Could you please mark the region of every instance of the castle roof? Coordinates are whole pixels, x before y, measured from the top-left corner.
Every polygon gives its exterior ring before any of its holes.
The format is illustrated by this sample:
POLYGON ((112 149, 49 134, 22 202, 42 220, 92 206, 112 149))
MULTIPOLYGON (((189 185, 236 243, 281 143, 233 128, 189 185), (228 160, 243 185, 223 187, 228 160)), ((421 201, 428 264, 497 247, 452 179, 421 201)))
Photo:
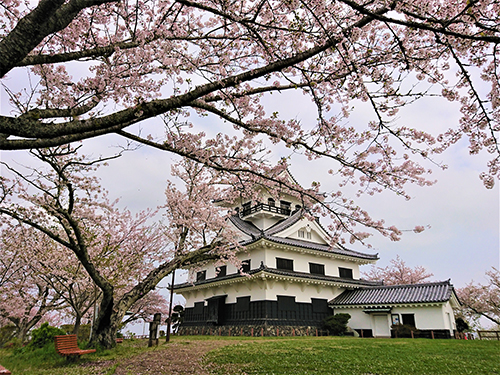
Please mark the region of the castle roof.
POLYGON ((439 303, 448 301, 452 296, 456 297, 453 287, 449 280, 444 281, 428 283, 368 287, 352 290, 347 290, 329 302, 332 307, 340 307, 366 305, 387 305, 398 304, 421 303, 439 303))
POLYGON ((325 244, 299 239, 282 237, 276 235, 298 222, 303 217, 304 213, 303 208, 296 211, 289 217, 264 230, 259 229, 251 222, 243 220, 237 215, 231 216, 229 220, 242 232, 251 237, 251 238, 241 243, 242 246, 248 246, 262 239, 278 244, 313 250, 322 252, 372 261, 378 259, 378 254, 369 254, 325 244))
POLYGON ((173 286, 176 289, 181 289, 205 285, 211 285, 214 283, 220 283, 225 284, 229 282, 236 282, 245 280, 248 277, 258 277, 262 275, 266 275, 266 277, 283 278, 290 278, 302 280, 305 282, 310 282, 313 280, 317 282, 332 283, 344 287, 364 287, 381 285, 381 282, 375 281, 360 280, 340 277, 335 276, 319 275, 295 271, 270 268, 261 263, 260 267, 249 271, 245 274, 237 273, 226 275, 194 282, 187 282, 173 286))

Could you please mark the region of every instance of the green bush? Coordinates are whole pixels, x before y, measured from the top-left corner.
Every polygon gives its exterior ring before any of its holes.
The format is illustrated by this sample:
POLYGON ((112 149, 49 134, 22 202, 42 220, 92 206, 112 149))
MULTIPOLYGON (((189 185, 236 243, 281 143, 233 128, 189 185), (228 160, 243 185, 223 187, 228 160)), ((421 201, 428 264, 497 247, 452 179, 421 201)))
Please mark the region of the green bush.
POLYGON ((414 326, 406 324, 395 324, 397 325, 392 325, 391 328, 393 330, 395 337, 400 338, 408 338, 412 337, 411 332, 418 333, 419 331, 414 326))
POLYGON ((467 322, 461 317, 457 317, 459 318, 456 318, 456 327, 458 332, 464 332, 469 331, 469 326, 467 322))
POLYGON ((15 331, 16 331, 16 327, 13 325, 7 325, 0 328, 0 347, 4 346, 4 345, 10 341, 13 336, 15 331))
POLYGON ((43 323, 40 328, 32 330, 32 339, 30 342, 29 346, 35 348, 41 348, 45 346, 45 345, 54 341, 54 336, 59 335, 63 335, 67 333, 60 328, 49 326, 49 323, 43 323))
POLYGON ((352 315, 345 313, 340 313, 326 318, 323 322, 323 325, 326 330, 328 330, 329 334, 336 336, 343 336, 347 329, 347 324, 352 315))
MULTIPOLYGON (((77 337, 79 341, 89 341, 90 335, 90 331, 91 327, 90 324, 81 324, 78 331, 77 337)), ((72 334, 74 325, 72 324, 64 324, 66 325, 61 325, 61 327, 59 327, 67 333, 65 334, 72 334)))

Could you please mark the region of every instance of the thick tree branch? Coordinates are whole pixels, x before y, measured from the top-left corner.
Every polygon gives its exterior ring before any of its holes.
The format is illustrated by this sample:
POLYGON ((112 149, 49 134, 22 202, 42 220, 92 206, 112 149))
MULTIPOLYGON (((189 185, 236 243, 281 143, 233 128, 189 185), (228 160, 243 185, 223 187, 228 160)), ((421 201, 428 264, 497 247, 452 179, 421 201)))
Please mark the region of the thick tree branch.
POLYGON ((4 38, 0 42, 0 78, 4 77, 7 73, 28 55, 34 48, 40 44, 45 37, 63 29, 69 25, 82 9, 102 4, 115 2, 119 0, 71 0, 64 5, 65 0, 41 0, 36 8, 18 22, 15 28, 4 38))
MULTIPOLYGON (((47 147, 89 138, 109 133, 115 132, 128 126, 164 113, 187 106, 194 100, 222 89, 235 86, 293 66, 336 46, 343 39, 343 35, 338 37, 330 39, 321 45, 311 48, 287 58, 279 60, 261 67, 214 82, 201 85, 184 94, 165 99, 155 100, 105 116, 92 119, 58 123, 41 123, 37 118, 31 119, 20 117, 16 118, 4 116, 0 116, 0 133, 29 139, 11 139, 0 138, 0 149, 21 149, 37 147, 47 147)), ((367 16, 346 29, 346 33, 349 29, 364 27, 373 20, 373 16, 367 16)), ((383 13, 388 10, 384 8, 378 12, 383 13)))

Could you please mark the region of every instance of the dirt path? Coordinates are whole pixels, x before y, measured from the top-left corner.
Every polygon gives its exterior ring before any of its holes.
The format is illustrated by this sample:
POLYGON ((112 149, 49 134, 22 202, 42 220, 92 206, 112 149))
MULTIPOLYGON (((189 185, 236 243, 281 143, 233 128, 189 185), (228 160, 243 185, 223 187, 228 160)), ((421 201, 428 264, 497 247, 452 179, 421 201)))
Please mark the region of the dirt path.
POLYGON ((128 359, 120 359, 116 361, 106 361, 89 363, 84 366, 90 369, 89 373, 96 374, 135 375, 151 374, 160 375, 188 375, 192 374, 201 375, 208 375, 208 372, 201 366, 201 362, 203 355, 212 350, 225 346, 238 343, 236 341, 222 340, 209 340, 205 341, 201 340, 183 340, 173 342, 165 346, 161 346, 156 350, 146 352, 128 359), (109 370, 114 366, 116 367, 114 372, 109 370))

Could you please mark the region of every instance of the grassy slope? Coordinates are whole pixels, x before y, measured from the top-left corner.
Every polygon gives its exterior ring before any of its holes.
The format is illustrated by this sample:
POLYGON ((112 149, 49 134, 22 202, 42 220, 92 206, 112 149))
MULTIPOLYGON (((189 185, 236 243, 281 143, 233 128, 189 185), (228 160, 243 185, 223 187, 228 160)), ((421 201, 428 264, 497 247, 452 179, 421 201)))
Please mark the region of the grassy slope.
POLYGON ((248 342, 223 348, 209 353, 205 359, 214 374, 345 374, 489 374, 500 374, 500 341, 478 341, 409 339, 367 339, 345 338, 296 338, 294 339, 271 340, 248 342))
MULTIPOLYGON (((177 341, 195 344, 196 340, 231 340, 236 344, 210 352, 203 360, 213 374, 231 375, 236 374, 339 374, 373 375, 392 374, 479 374, 500 374, 500 341, 479 341, 408 339, 370 339, 319 337, 274 338, 206 337, 185 337, 174 337, 173 342, 177 341)), ((138 340, 134 341, 127 340, 114 349, 83 356, 77 364, 70 363, 56 354, 53 347, 30 352, 14 352, 10 350, 0 350, 0 363, 15 374, 60 375, 106 374, 111 375, 118 364, 125 358, 131 358, 146 351, 155 349, 146 347, 148 341, 138 340), (84 366, 91 361, 107 361, 98 366, 84 366)), ((159 349, 167 347, 160 345, 159 349)))
POLYGON ((83 355, 78 361, 71 362, 57 354, 53 345, 31 351, 29 350, 14 350, 0 349, 0 364, 11 371, 13 374, 34 375, 77 375, 100 374, 112 374, 114 369, 121 359, 132 357, 148 350, 155 350, 155 348, 147 348, 147 340, 125 340, 124 343, 111 350, 99 350, 95 353, 83 355), (93 361, 109 361, 104 363, 96 368, 86 367, 85 364, 93 361))

